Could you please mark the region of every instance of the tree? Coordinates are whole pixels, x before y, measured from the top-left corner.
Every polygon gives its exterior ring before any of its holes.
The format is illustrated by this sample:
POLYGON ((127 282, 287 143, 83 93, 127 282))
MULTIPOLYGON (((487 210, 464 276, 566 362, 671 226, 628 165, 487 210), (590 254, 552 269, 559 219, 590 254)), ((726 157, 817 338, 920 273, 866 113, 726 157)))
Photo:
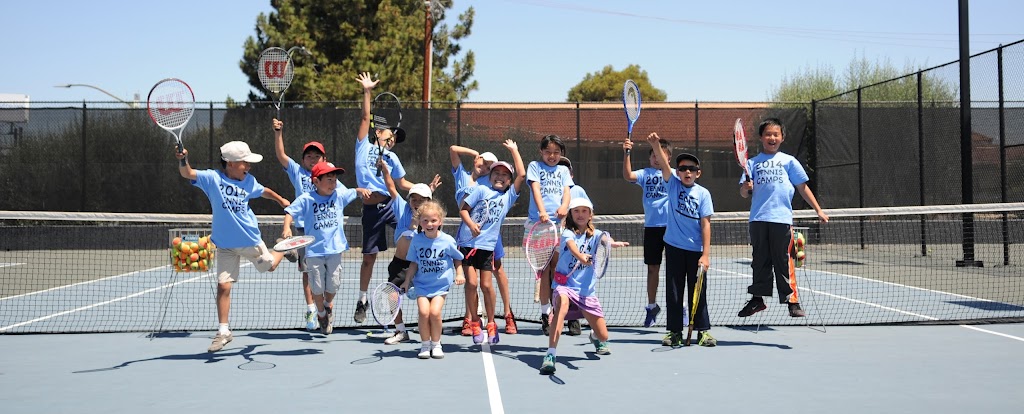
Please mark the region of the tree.
MULTIPOLYGON (((871 63, 865 58, 855 56, 849 64, 843 77, 839 78, 831 66, 809 67, 794 75, 785 77, 779 86, 773 89, 768 96, 771 102, 794 102, 805 103, 830 97, 865 86, 874 85, 863 90, 861 96, 862 101, 886 102, 917 102, 917 88, 916 69, 911 65, 905 65, 903 69, 896 68, 888 59, 871 63)), ((923 99, 933 102, 952 101, 957 97, 956 85, 930 75, 926 72, 922 75, 923 99)), ((836 98, 840 100, 856 100, 854 93, 836 98)))
MULTIPOLYGON (((312 56, 293 53, 295 75, 286 95, 286 101, 316 101, 356 100, 361 92, 354 78, 358 72, 370 72, 381 79, 380 90, 390 91, 406 102, 422 100, 425 8, 423 0, 272 0, 273 12, 258 15, 256 23, 256 36, 246 38, 240 69, 248 76, 250 85, 258 92, 249 94, 249 101, 268 100, 269 95, 260 84, 256 68, 260 52, 268 47, 277 46, 286 49, 296 46, 305 46, 312 56)), ((458 21, 452 29, 444 22, 444 12, 452 7, 453 0, 433 0, 435 24, 432 29, 432 101, 452 101, 466 99, 471 91, 478 89, 478 83, 472 79, 475 62, 472 50, 461 54, 460 41, 470 35, 474 16, 472 7, 458 17, 458 21)))
POLYGON ((643 101, 663 101, 667 100, 667 94, 662 90, 653 87, 646 71, 642 70, 639 65, 628 65, 623 71, 617 71, 610 65, 604 67, 601 71, 587 74, 581 82, 571 88, 568 92, 567 102, 582 101, 588 102, 609 101, 620 101, 622 97, 623 85, 626 80, 632 79, 640 89, 643 101))

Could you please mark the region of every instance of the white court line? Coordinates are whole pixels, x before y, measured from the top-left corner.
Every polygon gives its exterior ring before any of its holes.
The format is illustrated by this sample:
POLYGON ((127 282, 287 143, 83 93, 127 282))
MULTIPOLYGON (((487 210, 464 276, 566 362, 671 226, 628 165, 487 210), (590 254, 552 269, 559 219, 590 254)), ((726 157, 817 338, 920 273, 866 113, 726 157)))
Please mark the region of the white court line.
POLYGON ((502 402, 492 356, 489 344, 489 338, 485 337, 485 341, 481 345, 482 350, 481 355, 482 355, 488 392, 488 398, 492 414, 504 414, 502 402))
POLYGON ((0 328, 0 332, 37 322, 93 308, 128 299, 146 294, 179 284, 189 282, 212 275, 212 273, 201 275, 178 282, 149 289, 106 301, 102 302, 98 302, 93 304, 57 313, 18 323, 0 328))
MULTIPOLYGON (((938 318, 886 306, 870 302, 849 298, 844 296, 816 290, 806 287, 798 287, 800 289, 831 297, 877 308, 933 321, 939 320, 938 318)), ((1024 338, 967 325, 957 325, 960 327, 1024 342, 1024 338)), ((822 272, 842 276, 847 276, 864 280, 901 286, 912 288, 912 286, 906 286, 888 282, 884 282, 855 276, 829 272, 822 272)), ((942 293, 967 298, 973 298, 969 296, 960 295, 927 289, 917 288, 919 289, 936 293, 942 293)), ((718 270, 723 272, 736 273, 726 270, 718 270)), ((973 299, 984 300, 979 298, 973 299)))
POLYGON ((117 275, 66 285, 59 286, 37 291, 6 297, 0 298, 0 301, 23 297, 45 293, 62 289, 78 286, 90 284, 122 277, 131 276, 136 274, 158 270, 169 267, 171 265, 165 265, 163 266, 117 275))

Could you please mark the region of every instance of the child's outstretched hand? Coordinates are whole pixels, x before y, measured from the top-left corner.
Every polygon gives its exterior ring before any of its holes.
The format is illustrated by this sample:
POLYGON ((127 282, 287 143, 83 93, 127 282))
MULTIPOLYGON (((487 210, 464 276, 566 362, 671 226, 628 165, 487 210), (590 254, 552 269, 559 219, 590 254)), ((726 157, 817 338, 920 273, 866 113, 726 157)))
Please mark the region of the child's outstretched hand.
POLYGON ((512 140, 508 138, 502 145, 511 152, 515 152, 518 151, 518 147, 516 143, 512 140))
POLYGON ((653 132, 646 137, 647 140, 652 146, 656 148, 660 145, 659 142, 660 137, 658 136, 656 132, 653 132))
POLYGON ((275 119, 272 120, 272 126, 274 131, 281 131, 283 127, 283 122, 275 118, 275 119))
POLYGON ((182 148, 180 152, 177 150, 177 146, 174 146, 175 150, 175 156, 178 160, 182 160, 186 157, 188 152, 187 149, 182 148))
POLYGON ((428 185, 432 192, 436 191, 436 187, 437 189, 441 184, 441 180, 439 175, 437 174, 436 173, 433 179, 428 185))
POLYGON ((628 152, 632 149, 633 145, 633 141, 628 138, 623 142, 623 148, 624 152, 628 152))
POLYGON ((369 72, 363 72, 357 76, 357 80, 363 88, 365 90, 369 90, 375 87, 379 83, 379 79, 377 80, 373 80, 369 72))

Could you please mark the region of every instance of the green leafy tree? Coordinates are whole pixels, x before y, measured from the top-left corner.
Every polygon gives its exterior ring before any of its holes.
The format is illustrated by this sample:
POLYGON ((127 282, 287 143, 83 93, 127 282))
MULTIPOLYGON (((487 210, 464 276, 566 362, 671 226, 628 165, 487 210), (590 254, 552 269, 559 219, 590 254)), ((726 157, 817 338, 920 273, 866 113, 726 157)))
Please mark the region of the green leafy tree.
MULTIPOLYGON (((381 79, 380 90, 393 92, 404 101, 421 101, 423 88, 425 6, 423 0, 272 0, 273 12, 258 15, 256 22, 256 35, 245 40, 243 57, 239 66, 256 92, 249 95, 250 102, 270 99, 259 81, 256 65, 261 51, 268 47, 277 46, 287 50, 295 46, 305 47, 311 56, 292 53, 295 76, 285 96, 287 101, 329 101, 357 99, 361 92, 355 78, 358 72, 369 72, 381 79)), ((470 35, 474 16, 473 7, 459 15, 453 28, 445 22, 445 11, 452 7, 454 0, 433 0, 432 55, 432 101, 462 101, 479 86, 472 78, 475 65, 474 53, 468 50, 463 53, 459 42, 470 35)))
POLYGON ((581 101, 588 102, 611 101, 621 101, 624 81, 631 79, 638 84, 643 101, 663 101, 667 100, 667 94, 662 90, 656 88, 651 84, 647 72, 641 69, 639 65, 629 65, 619 72, 610 65, 606 66, 600 71, 587 74, 581 82, 571 88, 568 92, 567 102, 581 101))
MULTIPOLYGON (((769 94, 769 100, 773 102, 808 103, 812 101, 829 97, 864 86, 875 85, 862 90, 861 101, 890 102, 917 102, 917 82, 915 73, 919 70, 908 64, 900 70, 887 59, 873 62, 863 57, 854 56, 843 75, 839 76, 832 67, 825 65, 814 67, 808 67, 796 74, 788 75, 769 94)), ((923 99, 932 102, 954 101, 957 95, 956 85, 925 73, 922 75, 923 99)), ((840 100, 856 100, 855 94, 849 94, 836 98, 840 100)))

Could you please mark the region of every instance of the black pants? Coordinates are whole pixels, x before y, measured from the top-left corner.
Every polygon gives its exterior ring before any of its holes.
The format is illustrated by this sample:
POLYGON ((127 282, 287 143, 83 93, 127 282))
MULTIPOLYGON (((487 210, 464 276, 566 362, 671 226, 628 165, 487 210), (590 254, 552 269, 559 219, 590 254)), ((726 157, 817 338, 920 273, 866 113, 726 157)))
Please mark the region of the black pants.
MULTIPOLYGON (((666 262, 665 267, 666 281, 665 285, 667 328, 669 332, 681 332, 687 327, 683 325, 684 306, 692 305, 698 269, 698 261, 703 253, 676 248, 670 245, 665 245, 666 262), (688 295, 683 294, 688 291, 688 295)), ((698 309, 694 323, 695 329, 699 331, 709 330, 711 326, 707 303, 708 280, 705 276, 699 298, 698 309)))
POLYGON ((795 286, 791 286, 791 276, 794 270, 790 255, 790 251, 792 240, 792 230, 790 225, 782 223, 760 222, 756 221, 749 224, 749 230, 752 247, 752 257, 753 283, 748 288, 748 293, 754 296, 772 296, 772 281, 774 280, 778 290, 780 303, 796 303, 795 286))

